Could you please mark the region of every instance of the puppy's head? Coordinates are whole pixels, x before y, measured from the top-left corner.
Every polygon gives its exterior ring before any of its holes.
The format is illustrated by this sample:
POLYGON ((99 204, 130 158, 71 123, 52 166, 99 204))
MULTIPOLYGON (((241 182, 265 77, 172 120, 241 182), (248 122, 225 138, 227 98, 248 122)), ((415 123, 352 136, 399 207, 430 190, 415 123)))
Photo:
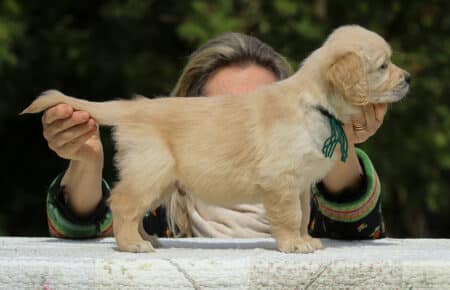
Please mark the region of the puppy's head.
POLYGON ((342 96, 347 103, 358 106, 370 103, 386 103, 395 102, 403 98, 409 89, 410 77, 409 73, 401 69, 391 62, 391 51, 390 47, 384 39, 374 32, 365 29, 359 26, 343 26, 332 33, 324 44, 323 48, 326 53, 327 58, 325 70, 326 78, 331 88, 337 95, 342 96))

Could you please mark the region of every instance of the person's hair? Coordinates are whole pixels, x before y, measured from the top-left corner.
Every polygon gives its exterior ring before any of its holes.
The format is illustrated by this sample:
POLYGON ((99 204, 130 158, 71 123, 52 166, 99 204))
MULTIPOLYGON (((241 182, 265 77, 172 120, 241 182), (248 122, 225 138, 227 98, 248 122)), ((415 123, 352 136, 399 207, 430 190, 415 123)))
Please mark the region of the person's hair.
MULTIPOLYGON (((204 95, 204 87, 210 77, 221 68, 232 66, 247 66, 253 64, 258 65, 272 72, 279 81, 288 77, 292 74, 292 68, 286 59, 267 44, 254 37, 239 33, 225 33, 210 40, 200 47, 189 57, 188 61, 170 96, 181 97, 191 97, 204 95)), ((193 202, 188 195, 175 192, 165 202, 167 223, 171 232, 174 236, 192 236, 192 232, 187 211, 187 203, 193 202)))
POLYGON ((204 95, 203 89, 211 75, 221 68, 231 66, 246 66, 252 64, 258 65, 272 72, 278 80, 284 79, 292 74, 292 68, 286 59, 267 44, 254 37, 240 33, 229 32, 220 35, 210 40, 200 47, 190 56, 188 61, 171 94, 172 96, 187 97, 204 95))

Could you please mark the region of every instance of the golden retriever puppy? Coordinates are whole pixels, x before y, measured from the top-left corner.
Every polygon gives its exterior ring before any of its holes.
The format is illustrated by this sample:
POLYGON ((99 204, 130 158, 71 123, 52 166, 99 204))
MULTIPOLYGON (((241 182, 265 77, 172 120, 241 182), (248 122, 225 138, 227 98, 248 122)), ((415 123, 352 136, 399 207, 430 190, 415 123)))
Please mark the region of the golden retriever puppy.
POLYGON ((344 26, 334 31, 322 46, 311 54, 292 77, 243 96, 226 95, 217 97, 137 99, 111 101, 102 103, 92 102, 69 97, 57 91, 46 91, 21 113, 37 113, 59 103, 66 103, 77 109, 87 111, 101 124, 115 126, 114 138, 117 146, 116 160, 120 179, 111 192, 110 205, 113 216, 115 237, 120 250, 134 252, 154 251, 152 245, 141 237, 138 231, 139 223, 145 212, 161 205, 174 190, 181 189, 209 203, 226 206, 238 203, 263 203, 279 250, 285 252, 311 252, 322 247, 320 240, 311 238, 307 232, 310 210, 310 185, 323 178, 340 154, 333 154, 339 142, 341 159, 345 161, 346 138, 341 126, 362 104, 399 101, 408 92, 410 75, 390 62, 391 50, 388 44, 377 34, 358 26, 344 26))

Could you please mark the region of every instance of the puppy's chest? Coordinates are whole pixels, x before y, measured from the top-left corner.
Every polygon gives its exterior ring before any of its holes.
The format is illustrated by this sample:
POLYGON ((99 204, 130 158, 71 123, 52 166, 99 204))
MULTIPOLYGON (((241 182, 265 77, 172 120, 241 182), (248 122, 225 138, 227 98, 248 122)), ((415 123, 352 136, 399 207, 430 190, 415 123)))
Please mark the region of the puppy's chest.
POLYGON ((340 148, 337 144, 343 143, 346 139, 345 134, 337 135, 344 132, 336 120, 332 121, 326 116, 318 112, 312 112, 305 121, 304 129, 307 133, 307 139, 310 143, 310 150, 305 152, 305 160, 320 170, 329 169, 337 159, 336 151, 340 148), (310 158, 306 157, 310 155, 310 158))
POLYGON ((336 161, 336 156, 334 150, 329 150, 332 151, 331 156, 325 156, 324 152, 327 147, 327 143, 332 135, 332 132, 328 118, 317 112, 313 112, 306 115, 306 116, 302 123, 298 124, 297 128, 293 129, 294 133, 293 134, 297 136, 292 144, 288 145, 292 160, 298 159, 296 161, 297 167, 296 169, 303 178, 316 180, 324 177, 336 161))
POLYGON ((303 160, 299 163, 298 172, 302 179, 313 181, 317 181, 323 178, 328 172, 332 167, 335 161, 330 158, 326 158, 322 155, 315 152, 313 153, 305 153, 303 160))
POLYGON ((309 179, 314 180, 321 179, 331 168, 336 161, 336 154, 334 153, 327 158, 324 154, 324 147, 331 134, 330 124, 328 118, 317 112, 309 114, 305 114, 305 118, 300 123, 287 125, 284 129, 279 128, 278 133, 274 133, 274 137, 277 141, 272 149, 268 150, 272 152, 278 152, 278 156, 274 157, 271 161, 270 167, 281 172, 291 170, 302 179, 307 180, 309 179))
POLYGON ((325 158, 324 149, 329 141, 337 137, 332 135, 336 134, 332 130, 329 118, 316 111, 308 113, 302 122, 293 130, 298 137, 293 145, 296 146, 299 153, 304 155, 307 160, 309 155, 314 163, 322 161, 326 162, 330 158, 325 158))

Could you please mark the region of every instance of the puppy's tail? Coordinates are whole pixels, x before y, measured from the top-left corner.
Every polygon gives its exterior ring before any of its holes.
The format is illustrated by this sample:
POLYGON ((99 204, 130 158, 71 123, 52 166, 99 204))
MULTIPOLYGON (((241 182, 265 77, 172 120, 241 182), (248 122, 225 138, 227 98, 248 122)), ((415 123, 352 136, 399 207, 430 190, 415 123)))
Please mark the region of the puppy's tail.
POLYGON ((119 108, 124 106, 123 101, 96 102, 92 102, 67 96, 56 90, 50 90, 44 92, 37 98, 24 110, 19 114, 34 113, 38 113, 58 104, 63 103, 71 106, 76 110, 88 111, 94 119, 100 124, 105 125, 116 125, 124 111, 119 108))
POLYGON ((188 216, 188 203, 192 202, 185 192, 182 196, 178 191, 174 191, 170 196, 165 202, 166 215, 166 219, 169 229, 174 237, 191 237, 193 236, 191 228, 190 220, 188 216))

